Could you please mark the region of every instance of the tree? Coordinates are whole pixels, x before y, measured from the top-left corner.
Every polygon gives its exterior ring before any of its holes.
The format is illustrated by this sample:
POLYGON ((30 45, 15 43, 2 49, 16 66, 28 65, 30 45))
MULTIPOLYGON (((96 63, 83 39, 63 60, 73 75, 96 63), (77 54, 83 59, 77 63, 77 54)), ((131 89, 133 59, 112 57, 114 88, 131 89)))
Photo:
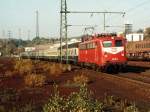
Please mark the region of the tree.
POLYGON ((144 39, 150 39, 150 27, 149 27, 145 29, 144 35, 144 39))
POLYGON ((138 28, 137 33, 144 33, 144 30, 143 29, 139 29, 138 28))

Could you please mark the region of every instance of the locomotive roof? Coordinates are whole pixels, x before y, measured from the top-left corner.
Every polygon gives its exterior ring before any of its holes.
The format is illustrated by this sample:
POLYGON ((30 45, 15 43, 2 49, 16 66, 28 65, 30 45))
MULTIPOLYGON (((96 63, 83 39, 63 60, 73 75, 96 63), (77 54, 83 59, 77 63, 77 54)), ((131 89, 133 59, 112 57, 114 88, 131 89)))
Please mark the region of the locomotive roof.
POLYGON ((113 35, 115 36, 109 35, 98 35, 94 36, 89 36, 88 39, 85 37, 85 41, 83 38, 82 43, 87 43, 100 40, 110 40, 117 39, 115 40, 119 39, 123 39, 124 38, 119 36, 113 35))

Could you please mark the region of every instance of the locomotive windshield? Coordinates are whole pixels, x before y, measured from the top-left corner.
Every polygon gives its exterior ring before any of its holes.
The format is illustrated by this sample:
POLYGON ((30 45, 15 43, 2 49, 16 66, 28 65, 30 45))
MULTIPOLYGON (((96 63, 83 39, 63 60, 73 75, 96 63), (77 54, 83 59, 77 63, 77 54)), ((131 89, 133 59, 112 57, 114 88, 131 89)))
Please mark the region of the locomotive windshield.
POLYGON ((103 44, 104 47, 112 47, 112 41, 104 41, 103 44))
POLYGON ((122 45, 122 40, 115 40, 115 47, 121 47, 122 45))

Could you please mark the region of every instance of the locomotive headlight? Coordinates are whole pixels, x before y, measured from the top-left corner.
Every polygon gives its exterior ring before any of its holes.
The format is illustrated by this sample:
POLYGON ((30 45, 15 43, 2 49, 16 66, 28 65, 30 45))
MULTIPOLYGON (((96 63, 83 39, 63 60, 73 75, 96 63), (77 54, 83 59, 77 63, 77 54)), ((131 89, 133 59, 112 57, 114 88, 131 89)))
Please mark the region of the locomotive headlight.
POLYGON ((104 52, 104 56, 107 57, 108 57, 107 52, 104 52))
POLYGON ((103 55, 107 58, 108 56, 107 55, 103 55))
POLYGON ((114 39, 114 37, 111 37, 111 39, 114 39))
POLYGON ((121 56, 124 56, 124 53, 121 53, 121 56))

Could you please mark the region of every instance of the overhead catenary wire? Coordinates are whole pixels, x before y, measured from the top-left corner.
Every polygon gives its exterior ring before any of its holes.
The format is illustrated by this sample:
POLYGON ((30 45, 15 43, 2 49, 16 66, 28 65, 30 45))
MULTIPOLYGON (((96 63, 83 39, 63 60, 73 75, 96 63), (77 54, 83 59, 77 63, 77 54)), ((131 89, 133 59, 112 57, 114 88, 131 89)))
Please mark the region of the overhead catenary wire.
MULTIPOLYGON (((141 2, 136 5, 135 6, 128 9, 123 12, 126 12, 126 16, 127 18, 127 14, 129 16, 128 14, 132 12, 139 8, 140 8, 146 4, 146 3, 150 2, 150 0, 146 0, 146 1, 141 2)), ((105 20, 108 21, 108 20, 109 19, 105 20)), ((115 18, 115 17, 114 16, 114 18, 115 18)))
POLYGON ((150 2, 150 0, 146 0, 146 1, 140 3, 136 5, 136 6, 129 9, 125 11, 125 12, 129 13, 137 9, 138 8, 142 8, 140 7, 144 5, 149 2, 150 2))

